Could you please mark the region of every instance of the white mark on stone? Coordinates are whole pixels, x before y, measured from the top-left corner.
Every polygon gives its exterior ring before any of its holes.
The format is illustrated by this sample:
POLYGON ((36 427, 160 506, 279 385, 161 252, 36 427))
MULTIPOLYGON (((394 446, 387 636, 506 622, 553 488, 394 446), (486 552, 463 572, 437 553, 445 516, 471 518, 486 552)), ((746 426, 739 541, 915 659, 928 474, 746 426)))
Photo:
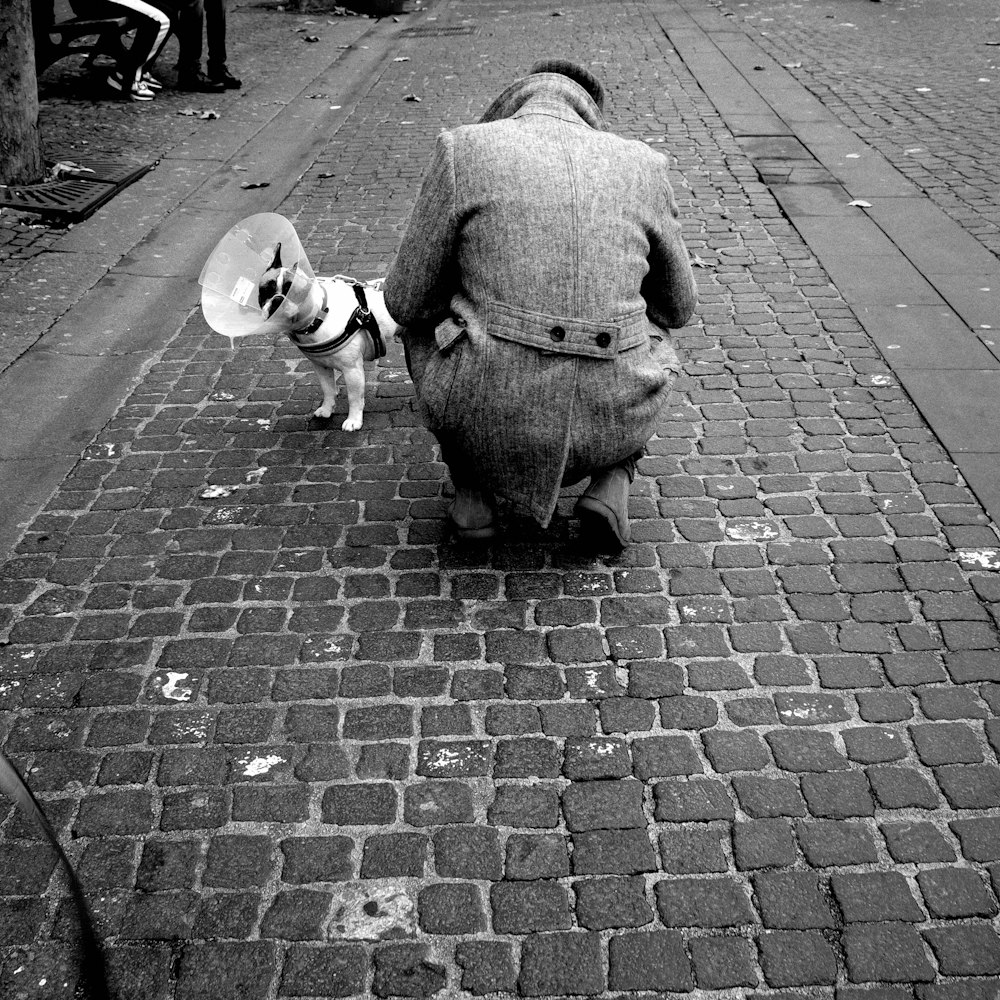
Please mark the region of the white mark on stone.
POLYGON ((282 757, 275 755, 269 755, 265 757, 256 757, 248 761, 243 761, 244 767, 243 776, 258 776, 266 773, 272 768, 284 762, 282 757))
POLYGON ((779 714, 799 719, 806 719, 816 716, 815 709, 805 708, 785 708, 780 710, 779 714))
POLYGON ((779 532, 775 526, 765 521, 750 521, 727 525, 726 534, 732 539, 749 541, 753 540, 772 539, 778 537, 779 532))
POLYGON ((994 549, 970 549, 958 551, 959 560, 964 567, 992 571, 1000 571, 1000 550, 994 549))
POLYGON ((161 685, 161 693, 166 698, 177 701, 190 701, 194 694, 193 687, 182 685, 181 682, 189 679, 190 675, 186 673, 170 672, 168 670, 166 683, 161 685))
POLYGON ((247 473, 245 480, 246 482, 259 481, 267 471, 267 467, 260 467, 247 473))
POLYGON ((238 516, 247 509, 243 507, 220 507, 213 510, 210 520, 213 523, 225 523, 238 516))
POLYGON ((212 486, 208 487, 199 494, 200 498, 211 499, 230 496, 236 491, 236 486, 223 486, 212 486))
POLYGON ((328 939, 379 940, 387 938, 412 937, 416 934, 416 911, 413 901, 402 884, 356 885, 345 883, 334 886, 332 914, 328 930, 328 939))

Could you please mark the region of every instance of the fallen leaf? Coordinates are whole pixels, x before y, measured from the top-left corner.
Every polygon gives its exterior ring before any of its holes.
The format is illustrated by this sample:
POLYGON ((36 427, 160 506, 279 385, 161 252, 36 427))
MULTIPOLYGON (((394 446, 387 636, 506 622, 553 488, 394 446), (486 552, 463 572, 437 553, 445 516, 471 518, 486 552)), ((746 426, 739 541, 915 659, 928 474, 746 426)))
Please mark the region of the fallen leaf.
POLYGON ((865 208, 872 207, 870 202, 858 199, 848 203, 849 206, 861 207, 865 208))
POLYGON ((199 113, 197 110, 190 108, 186 108, 177 111, 177 115, 188 116, 195 116, 199 113))
POLYGON ((315 93, 313 94, 307 95, 307 99, 316 99, 327 98, 328 95, 321 93, 315 93))
POLYGON ((405 95, 404 100, 411 102, 421 102, 422 98, 412 93, 405 95))
POLYGON ((846 154, 846 158, 860 158, 861 154, 853 153, 849 153, 851 154, 846 154))
POLYGON ((334 177, 337 175, 333 172, 322 172, 317 175, 321 179, 325 179, 334 177))
POLYGON ((795 68, 802 68, 802 62, 793 62, 791 63, 783 64, 784 68, 794 69, 795 68))
POLYGON ((199 116, 200 119, 205 120, 218 119, 220 116, 216 110, 212 109, 208 109, 201 112, 199 116))
POLYGON ((926 87, 917 87, 919 88, 915 88, 917 93, 923 93, 930 92, 932 88, 926 87))
POLYGON ((235 171, 246 172, 249 168, 243 166, 237 165, 233 165, 231 169, 235 171))
POLYGON ((756 65, 752 68, 756 71, 762 71, 766 68, 762 65, 756 65))
POLYGON ((693 266, 701 267, 705 268, 713 266, 701 258, 699 255, 695 254, 692 258, 691 262, 693 266))
POLYGON ((304 41, 312 43, 320 42, 320 37, 313 35, 304 36, 304 41))
POLYGON ((57 161, 50 169, 50 173, 53 180, 57 180, 67 174, 86 173, 95 173, 94 169, 85 167, 73 161, 57 161))
POLYGON ((393 58, 393 62, 403 62, 410 61, 410 57, 403 56, 399 57, 393 58))
POLYGON ((265 188, 269 186, 271 182, 261 182, 247 181, 241 183, 240 187, 243 189, 248 189, 265 188))
POLYGON ((343 107, 339 105, 331 105, 330 107, 329 105, 329 110, 339 110, 343 107))

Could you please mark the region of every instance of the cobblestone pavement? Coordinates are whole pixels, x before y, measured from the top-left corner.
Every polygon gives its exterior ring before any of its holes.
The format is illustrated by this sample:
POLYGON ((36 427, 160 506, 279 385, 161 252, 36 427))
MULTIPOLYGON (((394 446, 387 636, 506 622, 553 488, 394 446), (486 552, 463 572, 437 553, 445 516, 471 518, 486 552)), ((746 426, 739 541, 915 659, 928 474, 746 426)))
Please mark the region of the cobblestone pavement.
MULTIPOLYGON (((496 90, 543 53, 585 58, 610 84, 612 127, 669 154, 702 296, 697 320, 677 335, 686 369, 633 487, 634 544, 616 560, 590 553, 566 502, 548 534, 505 517, 505 539, 481 551, 455 546, 445 532, 446 472, 414 413, 398 344, 372 375, 364 430, 354 436, 310 417, 318 387, 286 345, 223 345, 199 320, 189 323, 95 441, 0 570, 0 735, 62 835, 91 894, 121 998, 156 1000, 361 996, 693 996, 748 1000, 994 1000, 1000 988, 1000 945, 994 925, 1000 881, 1000 648, 1000 542, 964 483, 659 28, 648 2, 451 0, 422 23, 281 209, 295 220, 316 270, 378 276, 390 262, 437 128, 470 120, 496 90)), ((0 994, 33 999, 72 996, 74 927, 54 859, 17 814, 0 812, 0 994)))
POLYGON ((723 16, 737 18, 748 33, 858 135, 881 152, 890 162, 989 249, 1000 257, 1000 134, 997 111, 1000 98, 1000 15, 991 0, 949 0, 943 3, 920 0, 844 3, 833 0, 749 0, 710 0, 723 16))

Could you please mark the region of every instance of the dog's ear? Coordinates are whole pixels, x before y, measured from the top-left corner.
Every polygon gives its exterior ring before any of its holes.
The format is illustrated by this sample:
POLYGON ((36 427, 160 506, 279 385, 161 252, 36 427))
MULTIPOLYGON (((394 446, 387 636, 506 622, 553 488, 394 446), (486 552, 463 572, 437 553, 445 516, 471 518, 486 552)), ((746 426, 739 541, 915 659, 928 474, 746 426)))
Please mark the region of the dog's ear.
POLYGON ((273 260, 269 266, 268 270, 273 270, 281 267, 281 243, 279 242, 276 246, 273 260))

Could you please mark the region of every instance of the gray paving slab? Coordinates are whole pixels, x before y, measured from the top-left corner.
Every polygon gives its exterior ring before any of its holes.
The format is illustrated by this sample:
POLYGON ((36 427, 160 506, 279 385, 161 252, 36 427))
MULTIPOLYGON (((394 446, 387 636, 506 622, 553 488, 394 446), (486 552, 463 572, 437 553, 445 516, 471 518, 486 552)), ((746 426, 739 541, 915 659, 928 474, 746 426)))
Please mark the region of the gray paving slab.
POLYGON ((895 305, 856 305, 853 310, 869 335, 879 347, 884 357, 891 359, 891 367, 896 371, 906 368, 941 370, 955 369, 972 370, 993 370, 999 362, 994 353, 977 338, 970 338, 967 325, 957 317, 954 311, 942 305, 908 305, 904 310, 895 305))
POLYGON ((139 244, 162 219, 219 168, 219 160, 175 160, 168 156, 163 158, 153 170, 121 192, 97 213, 62 234, 58 243, 58 252, 100 252, 123 256, 139 244))
POLYGON ((935 433, 953 456, 966 452, 995 454, 1000 464, 1000 409, 996 405, 1000 388, 1000 370, 945 370, 905 369, 898 372, 900 380, 935 429, 935 433))

